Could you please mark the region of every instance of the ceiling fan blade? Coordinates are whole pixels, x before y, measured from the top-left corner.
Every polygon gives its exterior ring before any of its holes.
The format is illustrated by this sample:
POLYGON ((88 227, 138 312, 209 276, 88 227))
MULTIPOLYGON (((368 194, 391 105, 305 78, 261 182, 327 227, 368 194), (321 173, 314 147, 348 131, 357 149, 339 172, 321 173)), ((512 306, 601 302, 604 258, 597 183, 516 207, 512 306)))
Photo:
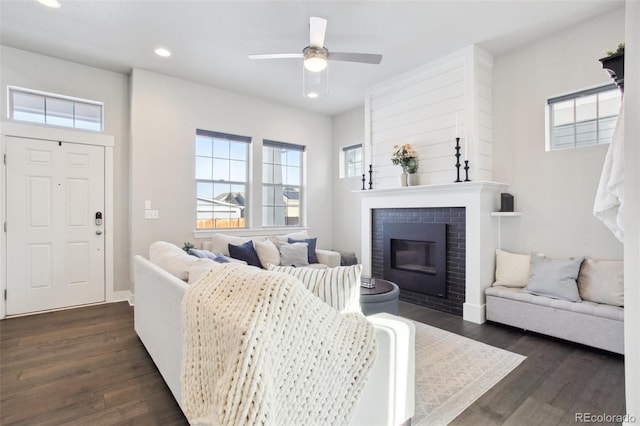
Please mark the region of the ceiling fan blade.
POLYGON ((248 58, 253 60, 266 59, 301 59, 305 56, 301 53, 278 53, 276 54, 254 54, 248 55, 248 58))
POLYGON ((324 47, 324 42, 327 24, 327 20, 323 18, 317 17, 310 17, 310 46, 320 48, 324 47))
POLYGON ((382 55, 378 54, 359 53, 337 52, 329 52, 328 56, 329 60, 332 60, 365 63, 370 64, 380 64, 382 60, 382 55))

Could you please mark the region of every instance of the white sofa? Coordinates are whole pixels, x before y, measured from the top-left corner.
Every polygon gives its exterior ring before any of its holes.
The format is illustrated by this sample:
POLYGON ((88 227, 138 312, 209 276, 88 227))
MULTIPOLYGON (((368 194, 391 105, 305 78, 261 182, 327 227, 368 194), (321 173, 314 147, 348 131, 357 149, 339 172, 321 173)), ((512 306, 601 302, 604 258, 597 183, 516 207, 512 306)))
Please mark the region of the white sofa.
MULTIPOLYGON (((378 314, 368 317, 375 327, 378 351, 377 360, 356 408, 352 421, 353 425, 399 425, 409 421, 414 413, 414 402, 415 328, 412 322, 397 316, 386 314, 378 314)), ((141 256, 134 256, 134 277, 135 305, 134 309, 135 329, 137 333, 178 403, 181 404, 181 389, 180 378, 182 354, 181 313, 181 302, 188 285, 184 279, 177 278, 175 269, 171 273, 141 256)))

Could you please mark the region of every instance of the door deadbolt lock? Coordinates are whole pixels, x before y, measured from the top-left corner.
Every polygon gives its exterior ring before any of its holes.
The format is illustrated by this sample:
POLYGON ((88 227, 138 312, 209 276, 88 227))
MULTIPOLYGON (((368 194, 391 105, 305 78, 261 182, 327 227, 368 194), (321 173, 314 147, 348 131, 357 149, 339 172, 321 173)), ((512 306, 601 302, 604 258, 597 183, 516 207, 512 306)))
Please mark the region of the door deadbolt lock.
POLYGON ((102 212, 99 212, 99 211, 95 213, 95 225, 97 226, 101 226, 103 222, 102 212))

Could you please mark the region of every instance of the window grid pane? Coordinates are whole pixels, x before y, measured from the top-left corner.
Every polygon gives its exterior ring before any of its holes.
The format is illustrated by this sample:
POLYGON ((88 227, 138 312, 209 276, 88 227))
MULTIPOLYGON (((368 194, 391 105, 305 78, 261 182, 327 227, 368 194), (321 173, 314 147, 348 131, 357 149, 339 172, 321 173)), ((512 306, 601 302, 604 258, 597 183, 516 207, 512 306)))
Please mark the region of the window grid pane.
POLYGON ((621 94, 618 88, 608 85, 600 88, 584 91, 554 99, 548 100, 548 108, 550 128, 551 150, 556 150, 604 144, 610 143, 617 120, 617 117, 621 102, 621 94))
POLYGON ((246 196, 248 180, 249 149, 246 141, 233 140, 233 135, 216 134, 216 136, 209 136, 201 134, 196 134, 196 153, 195 170, 197 197, 196 206, 197 210, 196 229, 233 228, 246 228, 246 196))

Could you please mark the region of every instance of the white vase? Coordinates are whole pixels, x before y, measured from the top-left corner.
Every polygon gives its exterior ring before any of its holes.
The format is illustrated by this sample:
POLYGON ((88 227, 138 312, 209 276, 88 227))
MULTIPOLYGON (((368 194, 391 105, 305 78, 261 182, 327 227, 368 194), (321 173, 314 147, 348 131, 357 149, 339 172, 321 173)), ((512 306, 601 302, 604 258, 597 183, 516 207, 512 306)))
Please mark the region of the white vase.
POLYGON ((406 175, 407 179, 406 178, 407 184, 407 186, 414 186, 419 185, 419 178, 417 173, 410 173, 406 175))
POLYGON ((407 185, 407 173, 403 172, 400 175, 400 186, 402 187, 406 187, 407 185))

